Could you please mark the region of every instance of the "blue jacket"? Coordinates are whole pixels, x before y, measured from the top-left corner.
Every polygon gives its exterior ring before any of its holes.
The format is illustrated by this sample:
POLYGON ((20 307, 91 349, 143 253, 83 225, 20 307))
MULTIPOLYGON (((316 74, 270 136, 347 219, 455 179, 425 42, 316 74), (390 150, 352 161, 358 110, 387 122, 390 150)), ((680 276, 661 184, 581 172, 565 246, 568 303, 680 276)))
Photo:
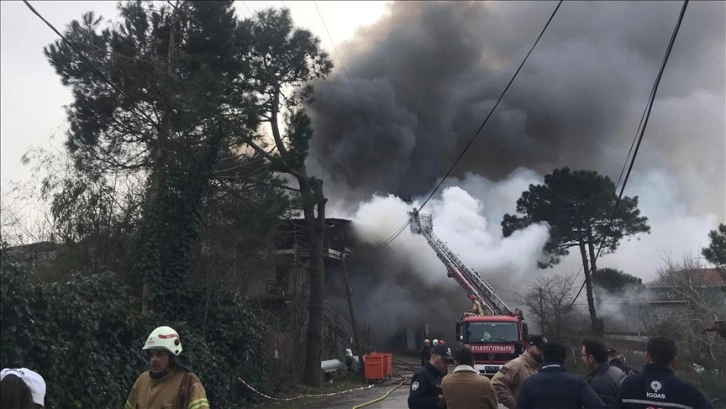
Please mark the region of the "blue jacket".
POLYGON ((409 409, 441 409, 442 407, 438 405, 439 400, 438 395, 442 393, 441 383, 444 374, 427 362, 424 366, 419 369, 412 377, 408 400, 408 405, 409 409))
POLYGON ((551 362, 545 362, 541 367, 538 373, 525 380, 517 401, 516 409, 582 409, 605 409, 605 403, 601 400, 583 377, 568 372, 563 365, 551 362))
POLYGON ((713 407, 695 385, 676 376, 670 367, 653 364, 647 364, 641 373, 630 376, 624 379, 620 389, 618 400, 620 409, 642 409, 654 407, 658 408, 663 407, 685 409, 713 409, 713 407))

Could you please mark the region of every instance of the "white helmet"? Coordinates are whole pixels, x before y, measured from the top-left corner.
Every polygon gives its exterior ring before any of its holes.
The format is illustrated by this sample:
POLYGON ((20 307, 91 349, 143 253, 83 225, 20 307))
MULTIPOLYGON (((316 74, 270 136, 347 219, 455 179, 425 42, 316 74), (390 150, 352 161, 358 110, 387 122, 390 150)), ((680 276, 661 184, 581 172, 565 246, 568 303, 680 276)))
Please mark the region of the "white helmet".
POLYGON ((143 350, 158 349, 165 349, 177 357, 182 351, 182 347, 179 335, 175 330, 167 326, 161 326, 153 330, 147 339, 143 350))
POLYGON ((439 343, 438 339, 433 339, 432 344, 434 345, 432 346, 437 346, 439 343))

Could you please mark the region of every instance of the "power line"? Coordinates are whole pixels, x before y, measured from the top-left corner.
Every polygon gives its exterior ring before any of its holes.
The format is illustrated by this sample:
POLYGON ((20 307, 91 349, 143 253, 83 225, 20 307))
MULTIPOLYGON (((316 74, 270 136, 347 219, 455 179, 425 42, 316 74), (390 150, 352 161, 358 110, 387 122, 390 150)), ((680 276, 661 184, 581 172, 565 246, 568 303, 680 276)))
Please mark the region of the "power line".
POLYGON ((645 118, 642 122, 642 126, 634 152, 619 194, 610 218, 606 235, 602 240, 595 256, 594 261, 598 258, 606 240, 609 231, 624 193, 625 188, 630 175, 646 129, 654 103, 659 85, 664 71, 668 61, 689 2, 689 0, 684 0, 682 8, 675 27, 671 36, 668 46, 653 87, 647 106, 645 118))
POLYGON ((145 118, 160 131, 164 132, 156 121, 145 112, 119 87, 115 84, 92 62, 70 41, 39 13, 27 0, 23 0, 27 7, 64 41, 67 44, 87 63, 102 77, 104 81, 112 87, 130 102, 135 109, 145 118))
POLYGON ((362 104, 357 94, 356 90, 351 81, 344 63, 339 53, 322 15, 315 0, 313 3, 320 18, 333 48, 340 61, 344 74, 347 80, 353 91, 353 93, 360 107, 362 107, 362 104))
POLYGON ((478 129, 466 145, 461 153, 442 179, 424 202, 419 209, 419 211, 423 208, 438 190, 443 183, 448 177, 474 141, 490 118, 508 90, 539 41, 550 24, 561 5, 564 0, 560 0, 553 12, 534 43, 517 69, 507 85, 500 95, 496 102, 478 129))
MULTIPOLYGON (((95 64, 69 40, 62 34, 35 9, 29 3, 27 0, 23 0, 27 7, 67 44, 88 64, 100 75, 103 80, 128 100, 138 113, 148 120, 157 130, 165 135, 170 142, 183 151, 188 157, 197 162, 197 164, 201 164, 201 160, 194 155, 189 148, 170 136, 168 132, 159 125, 145 112, 141 109, 135 101, 118 86, 114 83, 103 73, 99 67, 95 64)), ((227 182, 220 178, 215 178, 219 183, 227 188, 227 191, 240 198, 246 203, 246 199, 241 196, 230 187, 227 182)), ((248 204, 250 208, 259 213, 259 211, 252 206, 248 204)))
POLYGON ((386 247, 400 235, 411 222, 411 218, 409 218, 405 224, 400 228, 396 232, 386 240, 378 245, 374 248, 364 254, 363 253, 363 257, 369 256, 371 254, 386 247))
MULTIPOLYGON (((481 131, 499 104, 510 87, 530 55, 536 46, 551 22, 564 0, 560 0, 550 17, 521 63, 482 123, 475 133, 470 139, 460 154, 441 180, 419 208, 419 212, 425 206, 452 172, 481 131)), ((373 250, 365 254, 367 255, 371 254, 374 251, 384 248, 399 236, 402 231, 411 222, 411 218, 393 235, 387 239, 373 250)))
MULTIPOLYGON (((660 82, 681 25, 689 0, 684 0, 679 16, 673 31, 663 60, 649 97, 637 131, 636 130, 637 142, 624 181, 609 220, 608 227, 601 241, 597 252, 592 261, 596 262, 607 239, 607 235, 611 227, 624 192, 624 190, 630 175, 645 132, 655 99, 660 82)), ((584 281, 580 289, 570 305, 573 305, 581 293, 587 281, 584 281)), ((633 147, 631 144, 631 152, 633 147)), ((629 150, 628 156, 631 154, 629 150)))
POLYGON ((254 17, 254 14, 247 5, 245 1, 242 1, 243 6, 244 6, 249 13, 250 13, 251 17, 254 17))

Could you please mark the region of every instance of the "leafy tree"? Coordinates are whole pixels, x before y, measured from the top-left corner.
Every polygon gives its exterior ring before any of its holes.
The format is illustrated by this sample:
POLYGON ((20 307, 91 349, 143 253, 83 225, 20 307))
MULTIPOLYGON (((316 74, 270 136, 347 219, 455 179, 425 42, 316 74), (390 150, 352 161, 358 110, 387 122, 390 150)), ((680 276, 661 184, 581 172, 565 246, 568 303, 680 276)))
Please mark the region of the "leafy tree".
POLYGON ((307 243, 309 294, 305 363, 303 379, 315 387, 323 382, 320 369, 324 296, 324 263, 325 205, 327 200, 323 193, 322 181, 307 172, 305 165, 309 141, 313 134, 309 117, 305 112, 303 104, 311 98, 312 86, 308 83, 315 79, 322 78, 330 72, 332 65, 327 55, 320 47, 320 41, 307 30, 295 27, 288 9, 268 9, 258 13, 252 20, 245 21, 243 25, 250 35, 252 47, 248 56, 252 68, 250 75, 257 101, 258 119, 270 132, 272 141, 259 134, 244 138, 245 142, 261 156, 272 170, 288 175, 296 180, 298 187, 294 199, 303 211, 307 236, 307 243))
POLYGON ((711 241, 709 247, 702 249, 702 254, 706 260, 715 265, 724 276, 726 273, 726 224, 721 223, 717 230, 713 230, 709 232, 709 237, 711 241))
POLYGON ((643 286, 642 279, 636 277, 619 270, 610 268, 602 268, 597 270, 597 281, 595 285, 612 293, 622 293, 629 288, 638 288, 643 286))
MULTIPOLYGON (((146 311, 148 305, 160 312, 173 312, 184 295, 184 278, 189 270, 190 246, 199 234, 202 207, 221 154, 235 151, 239 145, 231 136, 232 131, 224 125, 224 112, 234 110, 240 112, 250 107, 246 84, 248 67, 240 56, 246 48, 231 1, 200 2, 179 1, 160 4, 137 1, 119 5, 122 23, 100 30, 101 19, 90 12, 85 14, 81 22, 73 21, 66 31, 67 38, 96 64, 105 75, 123 90, 127 98, 115 89, 65 42, 57 41, 44 50, 65 85, 72 87, 74 102, 66 109, 70 125, 66 145, 78 168, 85 173, 107 176, 112 171, 139 172, 147 178, 142 221, 138 237, 139 259, 135 269, 144 280, 142 310, 146 311)), ((238 126, 235 132, 246 129, 238 126)))
POLYGON ((558 264, 561 258, 569 253, 569 249, 575 247, 579 250, 584 272, 590 318, 593 331, 600 333, 602 328, 598 320, 592 292, 593 282, 597 280, 596 254, 600 246, 604 254, 615 252, 622 238, 650 230, 646 217, 642 217, 637 207, 638 197, 623 197, 619 204, 617 211, 613 214, 617 197, 614 184, 611 179, 594 171, 572 171, 566 167, 545 175, 543 185, 530 185, 528 190, 523 192, 517 203, 515 215, 506 214, 501 224, 504 237, 508 237, 516 231, 535 223, 548 222, 550 229, 550 236, 543 249, 547 259, 538 263, 540 268, 546 268, 558 264))

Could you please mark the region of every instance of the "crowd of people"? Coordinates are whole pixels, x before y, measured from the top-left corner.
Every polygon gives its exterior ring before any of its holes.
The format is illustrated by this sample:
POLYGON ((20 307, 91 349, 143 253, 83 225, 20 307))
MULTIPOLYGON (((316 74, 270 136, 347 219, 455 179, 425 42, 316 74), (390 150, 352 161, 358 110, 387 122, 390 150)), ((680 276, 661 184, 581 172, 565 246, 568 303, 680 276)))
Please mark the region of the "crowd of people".
MULTIPOLYGON (((654 337, 648 341, 645 353, 646 365, 640 372, 626 365, 617 351, 594 339, 584 339, 580 346, 580 356, 588 371, 588 378, 569 372, 564 365, 569 348, 559 341, 548 342, 543 336, 529 335, 522 355, 504 364, 491 380, 476 370, 474 352, 465 346, 453 352, 443 340, 425 340, 422 352, 422 367, 412 376, 408 400, 409 409, 498 409, 500 403, 509 409, 579 408, 594 409, 649 409, 654 408, 713 409, 711 404, 695 385, 676 376, 673 371, 678 358, 675 341, 664 337, 654 337), (455 365, 452 372, 448 374, 451 363, 455 365)), ((133 385, 125 405, 125 409, 138 409, 162 407, 173 409, 210 409, 205 390, 199 378, 188 368, 181 356, 182 348, 179 333, 167 326, 161 326, 151 332, 143 348, 149 358, 149 370, 142 373, 133 385)), ((38 409, 44 406, 46 384, 41 375, 27 368, 4 368, 0 373, 0 409, 38 409)))
MULTIPOLYGON (((172 327, 162 326, 153 330, 148 337, 142 350, 146 351, 149 361, 149 370, 142 373, 135 382, 132 387, 125 404, 125 409, 167 408, 172 409, 210 409, 204 388, 200 380, 188 367, 181 356, 182 346, 179 334, 172 327)), ((36 372, 26 368, 5 368, 0 373, 0 409, 38 409, 44 406, 46 387, 44 379, 36 372)))
POLYGON ((491 380, 475 369, 474 352, 465 346, 453 352, 436 339, 436 346, 425 340, 422 352, 422 366, 412 377, 408 400, 409 409, 498 409, 500 404, 509 409, 542 409, 546 408, 569 409, 642 409, 665 408, 692 409, 713 409, 712 405, 694 384, 675 375, 673 370, 678 359, 675 341, 665 337, 653 337, 648 341, 645 353, 646 366, 640 371, 628 366, 615 348, 609 348, 600 340, 585 338, 579 346, 581 360, 588 370, 587 378, 568 371, 564 365, 570 348, 562 342, 555 341, 549 342, 540 335, 529 335, 522 354, 501 367, 491 380), (455 368, 449 374, 449 366, 453 363, 455 368))

